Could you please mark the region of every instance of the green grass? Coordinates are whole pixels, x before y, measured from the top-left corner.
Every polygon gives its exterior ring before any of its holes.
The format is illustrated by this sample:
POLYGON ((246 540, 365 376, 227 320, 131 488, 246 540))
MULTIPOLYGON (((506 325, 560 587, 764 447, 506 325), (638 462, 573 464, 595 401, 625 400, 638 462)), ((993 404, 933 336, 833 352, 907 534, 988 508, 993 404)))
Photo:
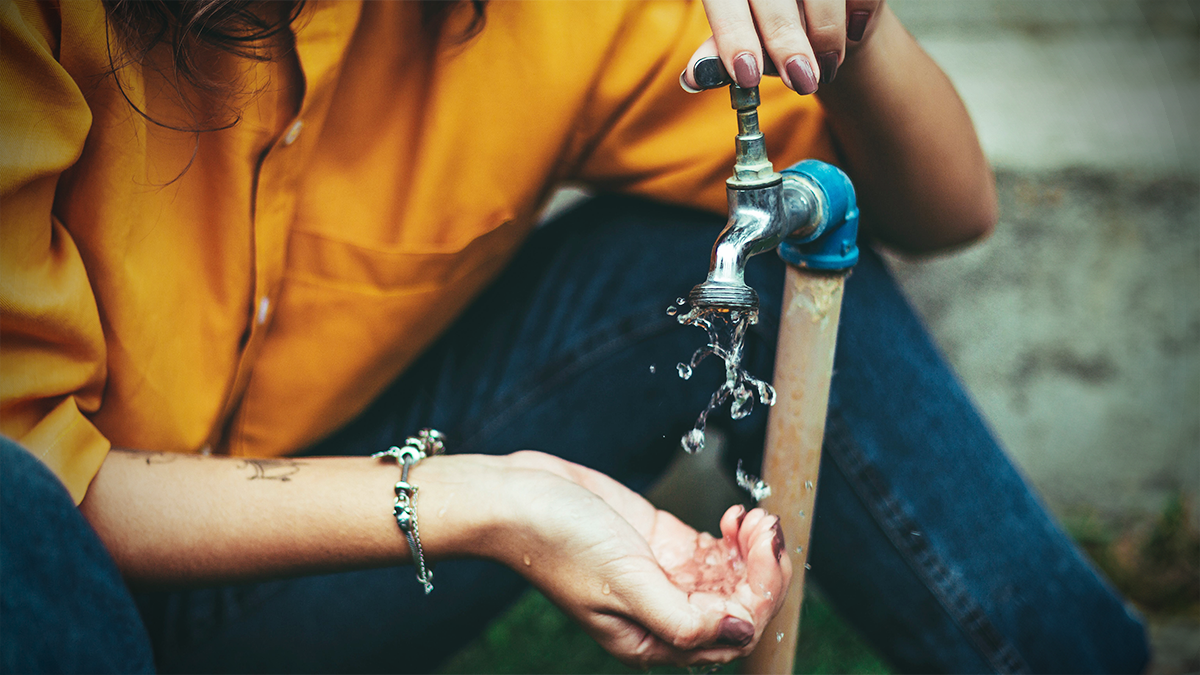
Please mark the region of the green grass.
POLYGON ((1140 522, 1122 527, 1104 523, 1098 518, 1085 514, 1066 519, 1068 531, 1118 589, 1145 613, 1153 617, 1200 617, 1200 534, 1189 520, 1190 502, 1181 494, 1170 499, 1154 522, 1140 522))
MULTIPOLYGON (((447 663, 440 672, 444 674, 476 673, 641 673, 624 666, 600 647, 576 624, 536 591, 529 591, 507 612, 491 624, 486 631, 447 663)), ((829 605, 810 589, 807 593, 802 611, 802 623, 794 673, 888 673, 888 669, 852 629, 835 614, 829 605)), ((655 668, 653 673, 689 673, 686 669, 655 668)), ((735 664, 722 670, 731 674, 737 671, 735 664)))

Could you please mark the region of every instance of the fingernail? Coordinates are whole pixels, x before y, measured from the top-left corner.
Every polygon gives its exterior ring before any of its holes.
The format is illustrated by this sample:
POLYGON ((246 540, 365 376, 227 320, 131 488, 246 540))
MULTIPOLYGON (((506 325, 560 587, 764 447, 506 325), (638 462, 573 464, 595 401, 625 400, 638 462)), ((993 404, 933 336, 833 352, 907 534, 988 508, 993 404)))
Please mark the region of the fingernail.
POLYGON ((753 638, 755 630, 752 624, 736 617, 726 616, 721 620, 716 644, 727 645, 741 647, 748 645, 753 638))
POLYGON ((797 56, 786 64, 786 70, 795 91, 800 94, 805 95, 811 94, 817 90, 818 84, 811 66, 806 58, 797 56))
POLYGON ((865 11, 854 11, 849 14, 847 28, 847 38, 852 41, 859 41, 863 38, 869 18, 871 12, 865 11))
POLYGON ((740 515, 737 518, 737 525, 740 530, 741 525, 744 519, 748 513, 744 506, 742 506, 740 515))
POLYGON ((759 84, 761 77, 757 62, 753 54, 745 52, 734 58, 734 78, 739 87, 746 88, 756 87, 759 84))
POLYGON ((681 87, 685 92, 694 94, 703 91, 700 89, 691 87, 687 83, 685 77, 687 73, 686 68, 681 74, 679 79, 679 83, 681 87))
POLYGON ((774 531, 774 536, 772 541, 773 551, 777 561, 781 562, 784 548, 785 548, 785 542, 780 520, 779 522, 778 516, 773 527, 774 531))
POLYGON ((821 83, 831 83, 835 78, 838 67, 839 54, 835 51, 821 53, 817 55, 817 60, 821 73, 820 79, 821 83))

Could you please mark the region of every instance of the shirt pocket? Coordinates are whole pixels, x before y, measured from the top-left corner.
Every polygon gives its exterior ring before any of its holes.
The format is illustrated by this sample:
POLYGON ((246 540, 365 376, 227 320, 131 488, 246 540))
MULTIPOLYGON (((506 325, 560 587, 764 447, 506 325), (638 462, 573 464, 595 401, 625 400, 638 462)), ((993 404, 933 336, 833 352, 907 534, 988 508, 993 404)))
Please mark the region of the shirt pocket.
POLYGON ((507 259, 530 229, 519 225, 511 211, 501 210, 493 212, 469 228, 475 234, 448 246, 428 246, 412 245, 394 248, 368 246, 305 230, 293 231, 289 240, 285 279, 340 288, 346 292, 373 295, 396 293, 407 294, 427 292, 454 286, 457 280, 470 275, 480 267, 495 263, 497 258, 507 259))
POLYGON ((282 455, 297 452, 340 428, 365 408, 428 347, 505 266, 529 229, 502 211, 491 216, 492 227, 454 251, 379 250, 304 232, 294 232, 290 242, 288 267, 274 316, 258 353, 228 437, 229 452, 236 455, 282 455))

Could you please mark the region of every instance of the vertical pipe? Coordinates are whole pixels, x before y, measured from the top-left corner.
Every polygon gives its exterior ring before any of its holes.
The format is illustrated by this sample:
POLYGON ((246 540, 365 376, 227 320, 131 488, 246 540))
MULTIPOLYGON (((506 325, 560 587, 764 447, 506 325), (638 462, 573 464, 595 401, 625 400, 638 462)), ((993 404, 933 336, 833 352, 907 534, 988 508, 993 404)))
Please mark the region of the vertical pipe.
POLYGON ((755 651, 743 663, 743 673, 791 673, 797 643, 819 462, 824 432, 837 331, 846 271, 820 272, 787 266, 774 378, 777 400, 769 416, 762 477, 771 488, 771 494, 760 505, 780 517, 794 574, 782 608, 769 624, 755 651))

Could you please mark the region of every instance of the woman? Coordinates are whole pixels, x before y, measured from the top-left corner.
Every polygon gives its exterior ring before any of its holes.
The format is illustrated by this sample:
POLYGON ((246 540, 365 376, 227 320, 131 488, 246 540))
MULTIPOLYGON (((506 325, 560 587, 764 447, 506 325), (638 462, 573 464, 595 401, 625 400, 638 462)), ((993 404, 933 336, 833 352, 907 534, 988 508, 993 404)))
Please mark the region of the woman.
MULTIPOLYGON (((882 243, 914 253, 957 245, 986 234, 996 218, 992 180, 966 113, 949 83, 881 1, 710 3, 306 3, 28 3, 4 5, 3 431, 5 459, 5 602, 30 617, 19 636, 5 635, 5 665, 15 670, 148 667, 143 620, 160 670, 430 670, 531 581, 616 656, 634 665, 723 663, 754 648, 791 577, 775 517, 735 507, 721 521, 723 555, 705 573, 721 582, 700 592, 678 581, 691 553, 713 544, 621 485, 646 486, 713 387, 651 372, 695 348, 694 338, 662 314, 663 305, 702 278, 716 219, 680 207, 723 211, 733 117, 722 94, 691 95, 695 59, 716 53, 742 86, 756 85, 769 57, 783 80, 762 83, 764 129, 777 166, 812 156, 839 161, 856 181, 866 229, 882 243), (451 454, 424 459, 412 469, 421 551, 409 544, 392 511, 397 465, 368 457, 427 425, 447 432, 451 454), (564 180, 627 196, 602 198, 533 233, 538 208, 564 180), (411 579, 413 558, 439 564, 429 597, 411 579), (137 613, 108 557, 137 593, 137 613), (67 638, 49 640, 45 625, 68 626, 67 638)), ((989 436, 878 263, 869 254, 848 289, 812 557, 813 572, 843 609, 900 668, 924 670, 1140 668, 1145 657, 1141 629, 1050 521, 989 436), (1051 560, 1054 573, 1026 568, 1051 560)), ((750 273, 765 310, 750 356, 752 372, 770 372, 780 267, 767 261, 750 273)), ((729 427, 737 449, 761 448, 762 416, 729 427)))

